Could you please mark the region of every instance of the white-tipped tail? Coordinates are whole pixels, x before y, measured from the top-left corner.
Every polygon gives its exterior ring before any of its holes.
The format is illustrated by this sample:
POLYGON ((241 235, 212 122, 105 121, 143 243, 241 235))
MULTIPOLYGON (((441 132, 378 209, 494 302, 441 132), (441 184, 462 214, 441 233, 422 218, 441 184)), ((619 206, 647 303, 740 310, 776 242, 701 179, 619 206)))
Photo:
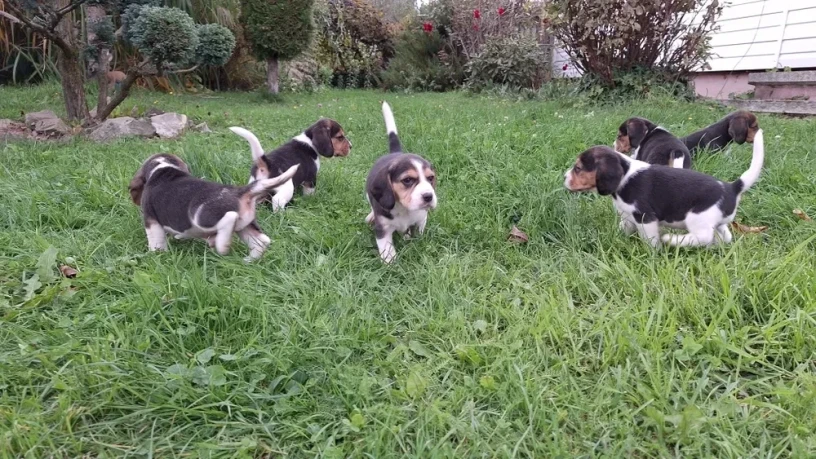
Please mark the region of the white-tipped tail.
POLYGON ((387 135, 392 133, 397 134, 397 130, 395 120, 391 108, 387 102, 383 102, 382 109, 383 116, 385 121, 387 135))
POLYGON ((764 149, 763 132, 760 128, 756 133, 754 137, 753 150, 753 155, 749 169, 739 177, 743 184, 743 191, 751 187, 758 179, 763 166, 764 158, 764 149))
POLYGON ((230 127, 229 129, 233 132, 247 140, 250 145, 252 156, 253 162, 259 160, 264 154, 264 152, 260 142, 256 136, 250 131, 240 127, 230 127))
POLYGON ((268 190, 276 187, 291 179, 294 175, 299 167, 299 165, 294 165, 281 174, 275 177, 260 180, 253 182, 250 186, 250 194, 255 195, 259 195, 264 193, 268 190))

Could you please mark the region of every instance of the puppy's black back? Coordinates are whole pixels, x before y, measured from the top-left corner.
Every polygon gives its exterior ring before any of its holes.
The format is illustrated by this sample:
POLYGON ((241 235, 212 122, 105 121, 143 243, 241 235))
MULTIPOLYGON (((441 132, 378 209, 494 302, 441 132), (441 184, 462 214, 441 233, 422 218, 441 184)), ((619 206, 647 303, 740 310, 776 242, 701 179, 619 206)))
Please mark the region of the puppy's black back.
POLYGON ((241 189, 205 181, 173 168, 164 168, 157 171, 150 177, 142 197, 142 209, 145 220, 154 220, 181 233, 192 227, 193 213, 201 207, 201 211, 198 216, 198 224, 203 227, 214 227, 227 211, 238 211, 241 189))
POLYGON ((657 165, 653 165, 633 175, 617 194, 623 201, 634 205, 643 213, 667 222, 676 222, 684 220, 688 211, 698 213, 710 208, 721 201, 719 205, 725 215, 731 214, 736 206, 736 195, 731 184, 723 182, 705 174, 689 169, 680 169, 657 165))
POLYGON ((691 156, 684 142, 669 132, 662 130, 657 130, 651 134, 642 147, 642 152, 638 157, 643 161, 656 165, 670 165, 674 159, 683 158, 683 168, 687 169, 691 167, 691 156))
MULTIPOLYGON (((314 188, 318 171, 317 161, 318 156, 314 149, 308 145, 297 140, 293 140, 266 154, 262 158, 266 163, 270 173, 270 177, 274 177, 284 172, 293 166, 300 165, 292 179, 293 185, 296 188, 303 184, 314 188)), ((253 165, 251 169, 251 175, 254 176, 257 170, 257 166, 253 165)))

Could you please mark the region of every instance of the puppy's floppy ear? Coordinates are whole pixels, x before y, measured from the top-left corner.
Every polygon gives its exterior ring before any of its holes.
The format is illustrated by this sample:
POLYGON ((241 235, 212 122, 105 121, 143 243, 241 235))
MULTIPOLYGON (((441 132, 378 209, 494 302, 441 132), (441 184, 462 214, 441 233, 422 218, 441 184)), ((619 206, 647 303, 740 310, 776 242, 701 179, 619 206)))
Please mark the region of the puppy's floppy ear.
POLYGON ((629 138, 629 143, 632 148, 638 148, 645 137, 647 133, 648 129, 645 123, 641 120, 637 119, 634 119, 627 122, 626 125, 627 134, 629 138))
POLYGON ((616 192, 625 173, 621 159, 614 153, 609 155, 604 155, 596 164, 596 189, 600 195, 608 195, 616 192))
POLYGON ((129 185, 129 190, 131 198, 135 205, 140 206, 142 193, 146 182, 146 176, 144 168, 140 168, 136 175, 134 176, 129 185))
POLYGON ((316 151, 321 155, 327 157, 332 157, 334 153, 334 149, 331 139, 331 122, 326 119, 322 119, 309 128, 305 133, 307 137, 309 137, 316 151))
POLYGON ((748 123, 747 116, 739 114, 730 119, 728 130, 728 134, 737 144, 741 144, 745 143, 748 133, 749 124, 748 123))
POLYGON ((376 177, 372 184, 371 194, 373 199, 377 201, 381 207, 387 210, 393 209, 395 205, 395 195, 391 184, 390 175, 390 168, 384 168, 376 177))

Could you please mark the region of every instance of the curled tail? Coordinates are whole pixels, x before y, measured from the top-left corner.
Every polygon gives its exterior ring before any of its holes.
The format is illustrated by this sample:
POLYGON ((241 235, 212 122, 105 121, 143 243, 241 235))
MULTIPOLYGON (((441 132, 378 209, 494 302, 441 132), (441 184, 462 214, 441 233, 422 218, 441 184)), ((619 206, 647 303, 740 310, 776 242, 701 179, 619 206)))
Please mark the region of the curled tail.
POLYGON ((763 132, 760 128, 756 133, 754 137, 752 161, 748 170, 742 174, 738 180, 733 183, 736 189, 737 193, 741 193, 745 191, 755 184, 759 177, 763 166, 764 158, 764 147, 763 132))
POLYGON ((267 191, 280 185, 291 179, 294 175, 299 167, 299 165, 294 165, 278 176, 270 178, 258 180, 249 185, 245 186, 243 194, 249 194, 252 196, 263 196, 267 191))
POLYGON ((402 147, 397 132, 396 124, 394 118, 391 108, 387 102, 383 102, 382 111, 386 126, 386 130, 389 140, 389 153, 395 153, 402 152, 402 147))
POLYGON ((252 132, 243 128, 237 127, 230 127, 229 129, 233 132, 247 140, 250 145, 253 161, 256 162, 265 154, 259 140, 252 132))

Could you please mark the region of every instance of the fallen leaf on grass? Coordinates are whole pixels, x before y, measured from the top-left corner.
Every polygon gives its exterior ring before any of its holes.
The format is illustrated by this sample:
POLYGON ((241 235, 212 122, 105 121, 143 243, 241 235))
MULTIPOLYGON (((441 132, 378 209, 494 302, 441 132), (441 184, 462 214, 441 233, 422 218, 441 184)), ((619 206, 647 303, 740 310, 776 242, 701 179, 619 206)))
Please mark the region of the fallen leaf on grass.
POLYGON ((514 225, 511 230, 509 236, 508 241, 514 242, 525 243, 529 241, 529 238, 526 233, 525 233, 519 229, 514 225))
POLYGON ((768 229, 768 226, 761 226, 753 227, 742 224, 734 221, 731 224, 735 231, 742 233, 759 233, 763 232, 768 229))
POLYGON ((67 278, 75 278, 78 273, 79 272, 75 269, 69 266, 65 265, 61 265, 59 269, 63 276, 67 278))
POLYGON ((811 217, 808 216, 803 210, 799 209, 795 209, 794 211, 793 209, 793 214, 805 221, 812 221, 811 217))

